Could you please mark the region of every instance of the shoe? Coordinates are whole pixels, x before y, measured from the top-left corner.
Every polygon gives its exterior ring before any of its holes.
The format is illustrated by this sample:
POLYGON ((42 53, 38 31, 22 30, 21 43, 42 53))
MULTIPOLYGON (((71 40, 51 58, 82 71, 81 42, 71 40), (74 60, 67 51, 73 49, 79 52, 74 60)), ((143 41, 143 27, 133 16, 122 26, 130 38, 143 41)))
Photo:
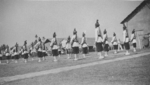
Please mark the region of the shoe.
POLYGON ((130 53, 126 53, 125 55, 130 55, 130 53))
POLYGON ((54 60, 54 62, 57 62, 59 60, 54 60))
POLYGON ((24 62, 27 63, 27 61, 24 62))
POLYGON ((136 53, 136 50, 134 50, 134 53, 136 53))
POLYGON ((40 62, 41 62, 41 60, 37 61, 40 62))
POLYGON ((15 61, 15 63, 18 63, 18 61, 15 61))
POLYGON ((104 55, 107 57, 109 55, 104 55))
POLYGON ((32 57, 32 62, 34 60, 32 57))
POLYGON ((6 61, 7 64, 10 62, 6 61))
POLYGON ((43 58, 43 62, 45 59, 46 58, 43 58))
POLYGON ((105 56, 100 56, 99 59, 103 59, 104 57, 105 56))
POLYGON ((78 58, 74 59, 76 61, 79 59, 76 59, 78 58))

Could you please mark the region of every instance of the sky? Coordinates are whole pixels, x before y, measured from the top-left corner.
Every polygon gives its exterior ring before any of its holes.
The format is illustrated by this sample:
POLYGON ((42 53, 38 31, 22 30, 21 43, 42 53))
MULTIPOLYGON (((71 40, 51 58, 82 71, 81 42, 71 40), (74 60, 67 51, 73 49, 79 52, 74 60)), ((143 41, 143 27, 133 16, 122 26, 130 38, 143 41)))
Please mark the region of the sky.
POLYGON ((122 41, 122 27, 123 27, 120 23, 123 19, 133 11, 141 2, 142 1, 128 0, 0 0, 0 45, 4 44, 8 44, 10 46, 14 46, 16 42, 20 45, 24 45, 23 44, 26 39, 28 43, 29 44, 35 40, 36 33, 39 37, 52 38, 53 33, 56 32, 58 38, 66 38, 70 35, 71 37, 73 33, 73 29, 76 28, 79 37, 82 37, 82 34, 85 30, 87 38, 88 37, 93 37, 94 39, 94 35, 95 23, 98 18, 102 32, 105 28, 106 29, 109 37, 113 37, 113 32, 116 32, 118 39, 119 37, 122 41))

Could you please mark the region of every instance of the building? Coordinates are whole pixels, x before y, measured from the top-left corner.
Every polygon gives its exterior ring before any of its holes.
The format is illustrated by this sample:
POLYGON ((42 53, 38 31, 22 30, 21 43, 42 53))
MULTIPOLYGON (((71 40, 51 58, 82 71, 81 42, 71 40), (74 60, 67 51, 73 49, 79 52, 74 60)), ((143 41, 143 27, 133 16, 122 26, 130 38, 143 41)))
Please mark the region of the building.
POLYGON ((141 4, 132 11, 121 23, 121 24, 126 25, 129 33, 129 37, 131 34, 133 29, 137 30, 136 31, 137 41, 137 48, 142 48, 144 44, 142 41, 143 41, 143 36, 149 33, 150 33, 150 0, 143 0, 145 1, 141 2, 141 4))

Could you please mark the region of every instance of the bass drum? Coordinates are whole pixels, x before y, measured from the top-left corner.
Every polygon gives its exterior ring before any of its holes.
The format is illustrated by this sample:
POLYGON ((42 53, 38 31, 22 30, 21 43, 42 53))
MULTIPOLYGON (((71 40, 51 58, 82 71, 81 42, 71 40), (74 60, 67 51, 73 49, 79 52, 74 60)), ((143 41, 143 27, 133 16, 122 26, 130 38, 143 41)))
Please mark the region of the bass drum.
POLYGON ((149 39, 148 38, 144 38, 146 39, 142 39, 144 40, 142 41, 144 46, 147 47, 149 46, 149 39))

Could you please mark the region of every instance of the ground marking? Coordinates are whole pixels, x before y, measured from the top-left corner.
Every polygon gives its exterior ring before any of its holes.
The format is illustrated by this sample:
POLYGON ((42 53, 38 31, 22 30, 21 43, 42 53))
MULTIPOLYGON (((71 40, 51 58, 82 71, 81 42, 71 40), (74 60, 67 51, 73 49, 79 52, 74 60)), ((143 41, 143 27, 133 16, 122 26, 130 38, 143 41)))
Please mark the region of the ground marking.
POLYGON ((5 77, 1 77, 0 79, 0 83, 3 83, 17 80, 29 78, 40 76, 45 75, 51 74, 55 74, 61 72, 67 71, 80 68, 92 66, 100 64, 103 64, 117 61, 130 59, 140 57, 145 55, 149 55, 150 53, 148 52, 146 53, 136 54, 134 55, 126 56, 119 58, 117 58, 109 60, 104 60, 90 63, 77 65, 73 66, 63 67, 54 69, 48 70, 37 72, 30 73, 18 75, 5 77))

